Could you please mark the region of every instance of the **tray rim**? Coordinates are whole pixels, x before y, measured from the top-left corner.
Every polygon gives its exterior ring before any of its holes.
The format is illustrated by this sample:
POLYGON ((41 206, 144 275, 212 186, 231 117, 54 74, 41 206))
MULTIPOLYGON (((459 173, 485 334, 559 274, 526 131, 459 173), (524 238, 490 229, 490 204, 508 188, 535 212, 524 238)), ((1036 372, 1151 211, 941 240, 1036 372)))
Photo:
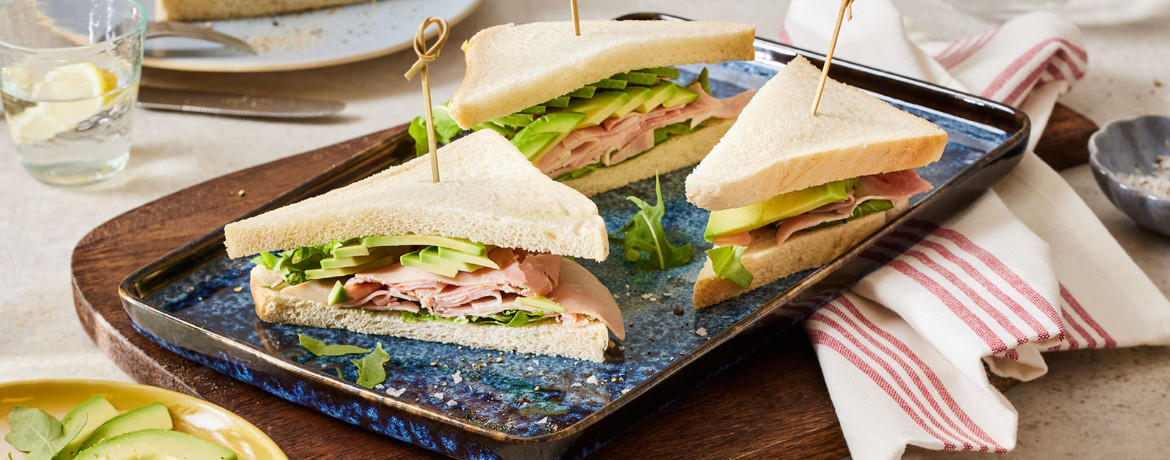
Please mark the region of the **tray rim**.
MULTIPOLYGON (((777 312, 781 306, 821 281, 886 235, 921 213, 939 195, 931 195, 828 264, 822 267, 778 296, 764 303, 748 314, 656 373, 625 394, 563 429, 535 436, 519 436, 473 424, 431 409, 404 402, 347 381, 345 385, 337 385, 335 377, 296 365, 251 344, 200 327, 147 303, 137 288, 138 284, 156 279, 152 275, 188 257, 218 246, 216 258, 223 253, 223 226, 172 251, 126 276, 118 287, 118 293, 129 316, 131 305, 156 311, 186 329, 204 335, 217 342, 233 344, 240 351, 304 378, 309 378, 367 401, 388 403, 389 408, 508 444, 531 445, 548 443, 578 436, 601 420, 653 390, 697 361, 777 312)), ((988 164, 1003 160, 1014 149, 1026 144, 1031 123, 1022 111, 991 100, 840 59, 834 59, 833 73, 839 76, 841 69, 899 82, 967 104, 998 112, 1019 122, 1009 137, 978 160, 949 178, 943 187, 960 185, 988 164)), ((388 165, 396 161, 379 161, 378 157, 406 141, 405 124, 391 131, 382 142, 358 152, 344 162, 328 169, 238 218, 249 217, 334 187, 333 183, 346 182, 351 176, 367 174, 380 163, 388 165)), ((798 53, 816 63, 823 62, 823 55, 796 47, 757 37, 755 62, 779 68, 798 53), (761 59, 761 51, 783 59, 761 59)), ((688 20, 679 17, 656 13, 633 13, 617 19, 688 20)), ((911 102, 906 103, 991 127, 989 123, 970 119, 911 102)), ((1012 160, 1012 168, 1020 158, 1012 160)), ((720 369, 734 363, 726 362, 720 369)))

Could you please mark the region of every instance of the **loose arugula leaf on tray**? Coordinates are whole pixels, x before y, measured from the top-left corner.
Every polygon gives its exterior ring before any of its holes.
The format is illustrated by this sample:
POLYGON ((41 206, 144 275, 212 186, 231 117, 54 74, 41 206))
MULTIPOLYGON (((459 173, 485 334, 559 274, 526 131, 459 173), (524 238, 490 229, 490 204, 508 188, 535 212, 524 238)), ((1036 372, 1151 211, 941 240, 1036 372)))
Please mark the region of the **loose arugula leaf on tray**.
POLYGON ((640 210, 627 224, 609 236, 613 238, 620 234, 626 234, 622 239, 625 249, 625 257, 639 268, 657 270, 685 265, 690 261, 693 255, 690 243, 679 247, 673 246, 667 239, 661 222, 665 214, 665 204, 662 197, 659 179, 656 174, 656 189, 657 203, 653 206, 636 197, 630 196, 626 198, 637 205, 640 210))
POLYGON ((298 334, 299 344, 313 354, 317 356, 339 356, 351 354, 366 353, 370 353, 371 350, 351 345, 337 344, 329 345, 322 341, 303 334, 298 334))
POLYGON ((381 343, 378 343, 375 350, 361 359, 351 361, 358 369, 358 375, 357 384, 367 388, 372 388, 377 385, 382 383, 386 380, 385 363, 389 361, 390 357, 388 353, 383 350, 381 343))
POLYGON ((713 248, 706 251, 708 257, 712 263, 713 270, 719 278, 731 281, 736 284, 745 289, 749 287, 754 277, 741 263, 740 260, 747 246, 732 245, 713 248))

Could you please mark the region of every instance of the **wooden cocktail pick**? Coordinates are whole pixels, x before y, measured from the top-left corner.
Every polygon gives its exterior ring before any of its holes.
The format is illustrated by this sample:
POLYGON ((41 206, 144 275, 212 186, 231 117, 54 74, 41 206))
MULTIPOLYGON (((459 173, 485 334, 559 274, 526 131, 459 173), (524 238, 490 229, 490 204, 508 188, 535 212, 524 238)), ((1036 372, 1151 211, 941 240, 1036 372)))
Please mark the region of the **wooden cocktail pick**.
POLYGON ((576 36, 580 36, 580 23, 578 9, 577 0, 570 0, 571 6, 571 11, 574 24, 574 31, 576 36))
POLYGON ((404 75, 409 81, 417 74, 421 72, 422 78, 422 86, 425 108, 425 116, 431 164, 433 182, 439 182, 440 178, 439 173, 438 160, 436 154, 437 146, 430 94, 428 64, 437 59, 442 48, 448 38, 448 24, 444 19, 437 17, 427 17, 419 26, 413 45, 415 51, 418 56, 418 60, 414 64, 404 75), (437 40, 430 48, 426 48, 425 37, 425 31, 432 23, 438 26, 438 35, 437 40))
POLYGON ((849 10, 851 18, 851 5, 854 0, 842 0, 842 2, 831 41, 822 70, 822 74, 819 82, 811 111, 811 116, 816 116, 819 104, 827 78, 839 33, 846 11, 849 10))

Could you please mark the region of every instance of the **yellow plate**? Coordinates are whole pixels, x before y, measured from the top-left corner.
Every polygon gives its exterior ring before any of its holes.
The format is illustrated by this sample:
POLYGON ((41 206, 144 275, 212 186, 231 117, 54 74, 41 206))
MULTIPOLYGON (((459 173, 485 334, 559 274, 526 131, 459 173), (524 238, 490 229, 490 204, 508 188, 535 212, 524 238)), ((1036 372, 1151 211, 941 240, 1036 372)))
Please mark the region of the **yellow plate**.
MULTIPOLYGON (((7 414, 17 405, 41 409, 60 419, 74 407, 94 396, 102 395, 121 413, 152 402, 163 402, 170 410, 175 430, 195 435, 231 449, 242 459, 269 460, 287 460, 287 457, 275 443, 257 427, 240 417, 218 406, 197 398, 157 387, 110 381, 71 379, 40 379, 0 383, 0 434, 7 434, 10 430, 7 414)), ((12 453, 14 458, 22 458, 22 454, 0 439, 0 458, 7 459, 7 454, 12 453)))

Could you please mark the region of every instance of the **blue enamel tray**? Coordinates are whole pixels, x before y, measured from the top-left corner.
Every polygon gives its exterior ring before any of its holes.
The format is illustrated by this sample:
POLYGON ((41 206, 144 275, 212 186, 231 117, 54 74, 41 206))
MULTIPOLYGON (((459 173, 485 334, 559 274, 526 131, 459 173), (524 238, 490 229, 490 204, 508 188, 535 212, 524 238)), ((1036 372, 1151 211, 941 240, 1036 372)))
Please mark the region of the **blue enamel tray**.
MULTIPOLYGON (((581 262, 609 288, 621 305, 627 328, 627 339, 609 351, 606 363, 509 353, 350 332, 264 323, 256 318, 248 286, 249 261, 225 257, 222 229, 207 235, 129 275, 119 288, 123 303, 137 330, 166 348, 275 395, 394 438, 459 458, 570 458, 583 456, 800 320, 785 304, 817 305, 875 267, 869 258, 857 256, 909 219, 951 214, 1008 172, 1018 162, 1026 144, 1029 122, 1023 113, 1001 104, 842 61, 834 62, 833 77, 873 93, 900 108, 932 121, 950 134, 942 160, 918 170, 936 189, 911 200, 911 210, 836 260, 819 269, 802 272, 704 310, 692 309, 692 286, 710 245, 701 239, 708 213, 684 201, 683 185, 688 169, 661 176, 667 215, 664 222, 673 243, 691 242, 695 256, 688 265, 659 272, 640 271, 624 260, 621 245, 611 244, 611 257, 605 263, 581 262), (353 357, 314 357, 298 345, 298 333, 329 342, 373 348, 379 342, 390 353, 385 384, 370 390, 357 385, 353 357)), ((358 155, 254 211, 250 216, 352 182, 413 155, 408 136, 358 155)), ((817 54, 758 39, 756 61, 708 65, 713 93, 722 98, 761 85, 798 52, 816 62, 817 54)), ((594 197, 610 231, 618 229, 637 211, 627 195, 654 202, 654 180, 645 180, 594 197)), ((702 67, 684 65, 682 80, 690 80, 702 67)), ((651 13, 629 17, 674 19, 651 13)))

